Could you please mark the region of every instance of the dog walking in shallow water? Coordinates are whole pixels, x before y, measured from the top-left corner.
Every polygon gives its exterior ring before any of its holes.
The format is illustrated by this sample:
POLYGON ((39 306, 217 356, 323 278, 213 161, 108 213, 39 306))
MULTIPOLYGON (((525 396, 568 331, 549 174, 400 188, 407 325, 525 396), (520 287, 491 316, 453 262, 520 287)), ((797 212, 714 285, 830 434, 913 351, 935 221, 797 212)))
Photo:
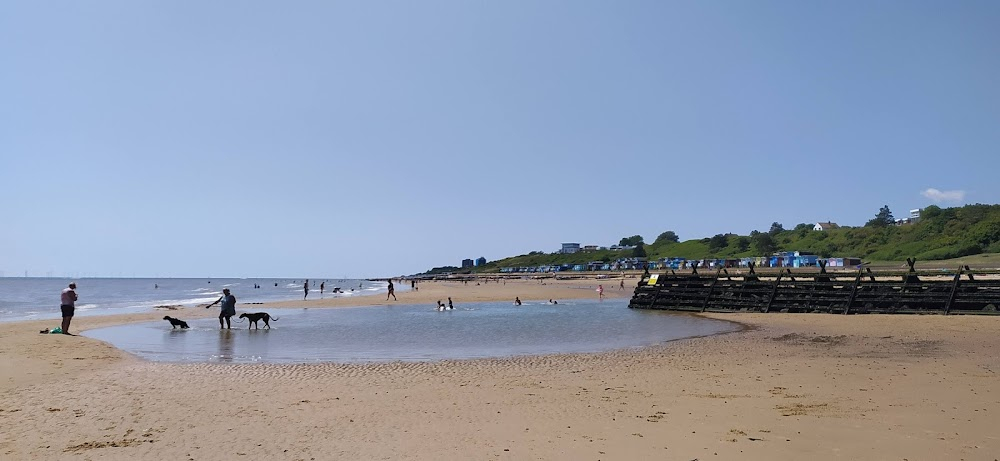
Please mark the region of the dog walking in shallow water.
POLYGON ((255 328, 260 329, 257 322, 263 320, 267 328, 270 329, 269 322, 271 320, 277 321, 280 319, 277 317, 271 317, 268 313, 264 312, 260 312, 256 313, 244 313, 239 315, 239 319, 246 319, 250 321, 248 325, 248 329, 250 329, 250 325, 251 323, 255 328))
POLYGON ((171 324, 173 329, 179 327, 182 329, 188 329, 189 327, 186 322, 179 319, 168 316, 164 316, 163 320, 168 320, 171 324))

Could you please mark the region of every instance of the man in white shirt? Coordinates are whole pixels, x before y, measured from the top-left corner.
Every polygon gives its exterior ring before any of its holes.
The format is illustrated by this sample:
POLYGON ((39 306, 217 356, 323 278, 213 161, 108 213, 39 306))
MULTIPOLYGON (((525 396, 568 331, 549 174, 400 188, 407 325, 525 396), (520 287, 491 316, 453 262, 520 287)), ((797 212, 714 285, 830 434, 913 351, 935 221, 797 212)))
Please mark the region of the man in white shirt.
POLYGON ((76 291, 75 293, 76 285, 73 281, 68 286, 68 288, 63 289, 61 295, 61 301, 62 321, 61 326, 62 334, 71 335, 69 331, 70 324, 75 310, 75 303, 78 298, 76 291))

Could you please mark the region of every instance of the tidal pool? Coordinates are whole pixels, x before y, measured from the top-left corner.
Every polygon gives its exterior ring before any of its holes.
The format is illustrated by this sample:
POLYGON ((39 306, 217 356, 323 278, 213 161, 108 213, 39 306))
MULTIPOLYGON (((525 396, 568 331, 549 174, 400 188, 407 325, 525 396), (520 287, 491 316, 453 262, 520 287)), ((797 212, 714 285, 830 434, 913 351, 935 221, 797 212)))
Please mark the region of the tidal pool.
MULTIPOLYGON (((614 299, 601 302, 594 300, 572 300, 553 304, 533 300, 517 307, 509 303, 456 303, 454 310, 439 312, 431 305, 394 305, 356 308, 268 309, 268 313, 280 319, 271 323, 271 329, 247 330, 248 324, 234 321, 232 330, 220 330, 216 318, 189 320, 189 330, 172 329, 167 321, 125 325, 85 331, 82 335, 104 341, 147 360, 172 362, 297 363, 331 362, 350 363, 402 361, 427 361, 567 353, 596 352, 657 344, 677 339, 722 333, 739 329, 734 323, 666 312, 627 309, 628 299, 614 299)), ((238 312, 256 312, 242 307, 238 312)))

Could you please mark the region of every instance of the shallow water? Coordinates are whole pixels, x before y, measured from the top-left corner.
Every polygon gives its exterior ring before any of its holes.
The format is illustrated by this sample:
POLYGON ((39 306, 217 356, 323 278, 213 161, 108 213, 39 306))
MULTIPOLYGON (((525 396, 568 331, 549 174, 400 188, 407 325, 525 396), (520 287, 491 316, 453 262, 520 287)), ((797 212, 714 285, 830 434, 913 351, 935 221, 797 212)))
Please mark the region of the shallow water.
POLYGON ((86 331, 85 336, 102 340, 148 360, 175 362, 272 362, 276 363, 426 361, 563 353, 595 352, 656 344, 682 338, 720 333, 737 329, 732 323, 664 312, 627 309, 627 299, 600 302, 588 300, 570 301, 556 305, 538 302, 515 306, 508 303, 481 303, 456 306, 455 310, 439 312, 429 305, 398 305, 334 309, 269 309, 269 313, 279 318, 270 329, 247 330, 248 323, 234 323, 233 330, 220 330, 217 319, 190 320, 190 330, 172 329, 167 321, 111 327, 86 331))

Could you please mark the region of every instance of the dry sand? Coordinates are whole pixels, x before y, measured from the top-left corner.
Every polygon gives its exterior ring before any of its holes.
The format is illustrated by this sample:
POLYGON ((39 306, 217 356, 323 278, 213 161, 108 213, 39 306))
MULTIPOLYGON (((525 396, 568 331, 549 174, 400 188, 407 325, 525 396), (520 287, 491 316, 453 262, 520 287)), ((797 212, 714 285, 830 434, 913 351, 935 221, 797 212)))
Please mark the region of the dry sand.
MULTIPOLYGON (((737 333, 609 353, 423 363, 286 365, 172 364, 146 362, 90 338, 37 334, 54 321, 0 324, 0 459, 153 459, 176 460, 281 459, 295 460, 362 459, 536 459, 799 460, 803 459, 996 460, 1000 455, 996 425, 1000 418, 1000 356, 1000 317, 791 314, 713 315, 751 327, 737 333)), ((450 295, 457 301, 591 297, 597 284, 603 282, 608 296, 626 296, 614 280, 464 285, 452 282, 425 282, 418 292, 399 292, 399 303, 433 303, 450 295)), ((140 315, 76 318, 74 330, 163 317, 160 312, 140 315)), ((217 314, 215 309, 183 309, 176 316, 184 318, 217 314)), ((381 297, 351 298, 350 305, 385 304, 381 297)), ((347 300, 310 300, 306 305, 336 307, 347 300)), ((239 305, 240 312, 268 307, 239 305)))

